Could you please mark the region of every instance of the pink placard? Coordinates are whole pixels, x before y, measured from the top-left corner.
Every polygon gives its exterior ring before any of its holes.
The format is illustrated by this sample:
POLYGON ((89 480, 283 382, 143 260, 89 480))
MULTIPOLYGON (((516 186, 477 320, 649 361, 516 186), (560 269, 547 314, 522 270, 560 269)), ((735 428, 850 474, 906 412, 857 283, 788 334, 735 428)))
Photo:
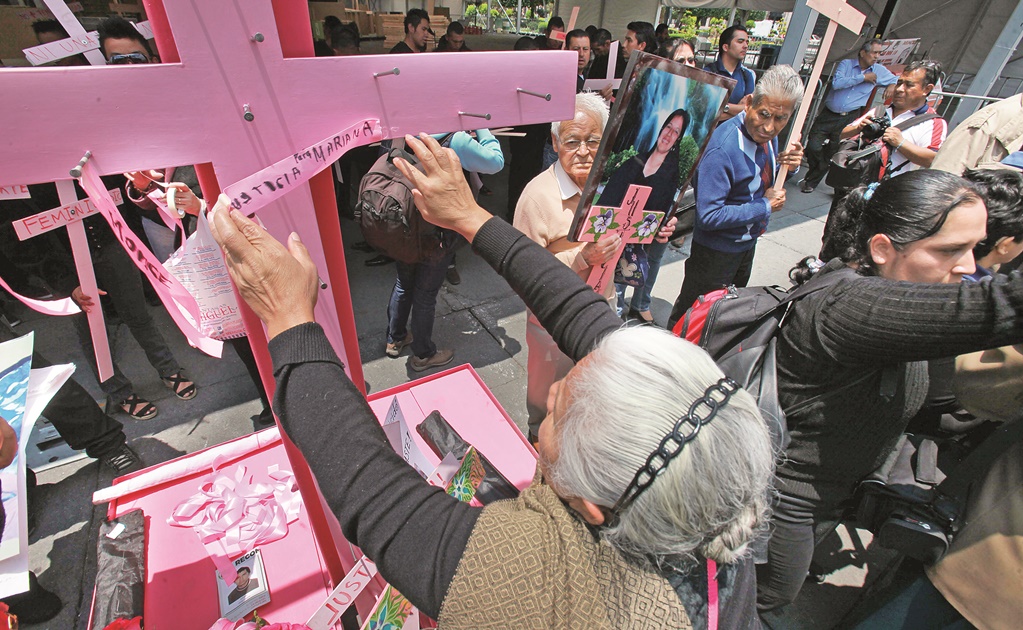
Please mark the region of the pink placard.
MULTIPOLYGON (((88 199, 80 200, 18 220, 12 223, 19 240, 25 240, 81 220, 100 211, 92 200, 88 199)), ((119 189, 112 189, 107 191, 110 195, 115 205, 120 205, 124 202, 119 189)))
POLYGON ((92 162, 87 162, 84 167, 79 182, 107 221, 117 238, 136 265, 150 281, 170 314, 190 343, 204 352, 217 358, 221 356, 223 343, 206 336, 199 331, 200 311, 194 297, 172 276, 124 223, 113 200, 104 188, 98 175, 92 166, 92 162))
POLYGON ((306 623, 312 630, 328 630, 340 621, 341 616, 355 601, 358 596, 378 573, 375 563, 363 556, 328 597, 321 607, 312 615, 306 623))

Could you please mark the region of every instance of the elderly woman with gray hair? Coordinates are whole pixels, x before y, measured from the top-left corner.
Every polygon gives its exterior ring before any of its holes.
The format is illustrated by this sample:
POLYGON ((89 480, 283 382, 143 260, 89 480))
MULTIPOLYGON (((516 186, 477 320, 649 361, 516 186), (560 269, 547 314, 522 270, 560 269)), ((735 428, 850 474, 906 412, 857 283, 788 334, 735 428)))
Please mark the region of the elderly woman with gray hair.
POLYGON ((726 379, 703 351, 658 329, 623 329, 604 299, 546 251, 475 204, 455 155, 426 135, 405 139, 422 163, 425 174, 396 159, 396 163, 414 183, 417 206, 431 223, 458 231, 509 282, 569 356, 581 361, 550 389, 547 417, 540 430, 538 478, 517 499, 494 502, 481 509, 459 502, 423 480, 392 450, 365 400, 348 378, 312 314, 318 288, 316 270, 299 238, 292 234, 287 249, 238 212, 224 206, 213 215, 213 233, 226 252, 230 271, 241 294, 267 325, 277 381, 276 405, 283 427, 304 453, 347 538, 376 562, 383 577, 443 627, 600 628, 756 627, 754 572, 745 548, 763 526, 774 460, 769 437, 751 396, 726 379))

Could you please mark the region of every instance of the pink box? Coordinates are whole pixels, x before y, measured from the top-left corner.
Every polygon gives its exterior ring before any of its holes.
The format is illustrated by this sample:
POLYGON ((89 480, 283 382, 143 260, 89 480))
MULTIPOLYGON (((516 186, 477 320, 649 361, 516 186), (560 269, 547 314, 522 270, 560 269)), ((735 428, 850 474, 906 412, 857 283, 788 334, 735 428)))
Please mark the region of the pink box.
MULTIPOLYGON (((225 467, 243 464, 251 471, 259 471, 276 464, 295 473, 304 503, 298 520, 290 524, 286 537, 261 546, 272 599, 259 613, 271 622, 306 622, 362 554, 342 538, 336 518, 328 513, 304 459, 288 455, 295 447, 272 427, 114 480, 113 494, 130 483, 143 485, 109 501, 108 519, 141 508, 146 516, 146 564, 145 621, 147 629, 207 628, 219 617, 214 564, 192 529, 170 526, 166 519, 177 505, 197 492, 200 482, 213 470, 200 464, 218 453, 233 452, 225 467), (169 471, 190 465, 196 470, 176 474, 169 471), (163 472, 169 478, 143 483, 163 472)), ((418 447, 433 464, 440 461, 413 429, 436 408, 466 441, 474 445, 520 490, 532 482, 537 454, 471 366, 464 365, 368 396, 368 402, 382 422, 395 395, 418 447)), ((370 613, 385 583, 378 577, 355 601, 363 619, 370 613)))

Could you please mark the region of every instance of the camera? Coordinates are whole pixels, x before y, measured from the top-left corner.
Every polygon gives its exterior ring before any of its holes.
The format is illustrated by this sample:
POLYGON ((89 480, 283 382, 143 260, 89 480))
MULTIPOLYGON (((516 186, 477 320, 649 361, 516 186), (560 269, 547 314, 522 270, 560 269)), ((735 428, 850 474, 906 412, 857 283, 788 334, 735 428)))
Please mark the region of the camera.
POLYGON ((879 117, 871 116, 868 123, 862 128, 861 133, 862 138, 868 142, 872 142, 880 138, 890 126, 891 123, 887 116, 883 117, 879 117))

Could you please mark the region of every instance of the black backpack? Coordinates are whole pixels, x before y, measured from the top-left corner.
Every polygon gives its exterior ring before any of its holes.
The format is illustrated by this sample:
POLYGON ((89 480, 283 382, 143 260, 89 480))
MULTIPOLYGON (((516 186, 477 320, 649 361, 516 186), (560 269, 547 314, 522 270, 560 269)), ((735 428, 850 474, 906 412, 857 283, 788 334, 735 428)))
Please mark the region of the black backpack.
MULTIPOLYGON (((833 156, 827 176, 826 183, 834 188, 847 190, 881 181, 891 176, 895 173, 889 170, 892 150, 882 151, 884 143, 881 139, 865 142, 860 135, 840 141, 838 149, 833 156)), ((929 112, 913 117, 893 127, 903 131, 939 116, 936 112, 929 112)), ((879 106, 878 117, 886 116, 883 107, 879 106)))
MULTIPOLYGON (((786 417, 778 398, 776 347, 778 334, 792 305, 802 298, 832 285, 857 272, 837 263, 828 265, 804 284, 787 290, 777 286, 745 287, 729 286, 699 297, 674 328, 673 333, 705 349, 726 375, 733 379, 757 399, 758 407, 768 425, 775 450, 780 453, 788 446, 789 440, 786 417)), ((793 413, 818 400, 823 396, 834 394, 854 384, 853 382, 831 392, 807 400, 788 412, 793 413)))
MULTIPOLYGON (((364 239, 368 244, 390 257, 402 262, 412 264, 441 259, 447 248, 455 246, 460 238, 456 233, 436 227, 423 219, 414 203, 411 184, 393 163, 394 158, 402 157, 414 165, 419 164, 414 156, 400 149, 392 149, 389 153, 381 156, 362 179, 359 188, 359 198, 354 210, 355 219, 360 225, 364 239)), ((441 144, 447 147, 453 134, 449 134, 442 139, 441 144)))

